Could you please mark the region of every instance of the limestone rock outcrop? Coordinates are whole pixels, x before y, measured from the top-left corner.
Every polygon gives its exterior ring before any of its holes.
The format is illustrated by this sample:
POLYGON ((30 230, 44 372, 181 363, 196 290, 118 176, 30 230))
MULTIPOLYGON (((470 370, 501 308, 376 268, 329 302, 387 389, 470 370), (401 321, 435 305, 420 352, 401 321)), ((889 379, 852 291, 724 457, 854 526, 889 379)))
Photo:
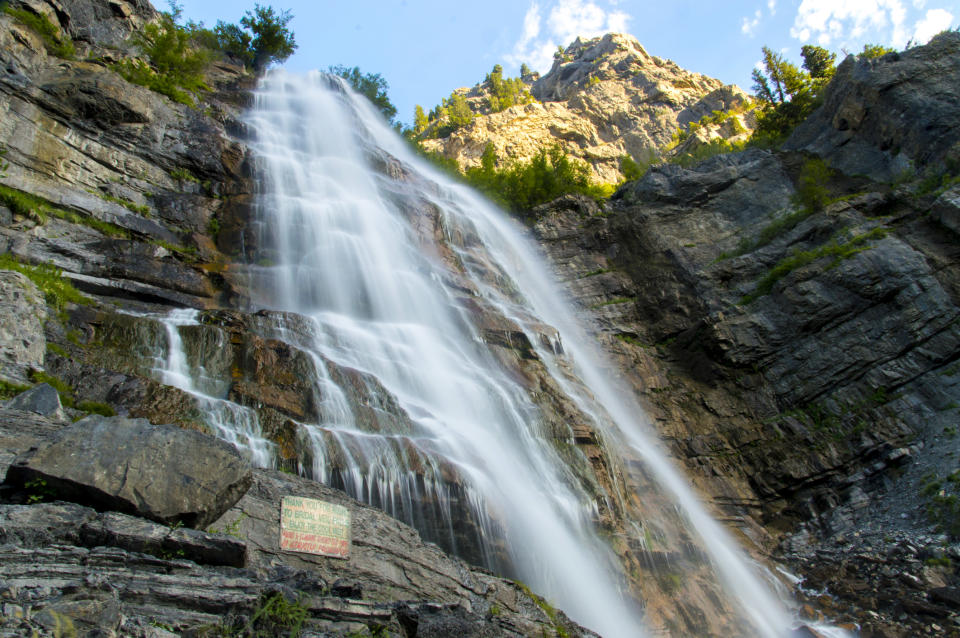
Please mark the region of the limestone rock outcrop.
MULTIPOLYGON (((487 143, 492 144, 500 161, 527 160, 558 142, 567 153, 586 162, 597 182, 616 183, 622 180, 620 160, 626 154, 640 161, 647 161, 658 155, 679 129, 715 112, 744 108, 750 98, 736 86, 724 86, 720 81, 682 69, 671 61, 649 55, 634 37, 623 34, 608 34, 588 41, 577 39, 556 59, 550 72, 533 82, 530 90, 539 102, 511 107, 501 112, 480 115, 470 124, 444 138, 421 140, 425 148, 456 160, 462 168, 478 165, 487 143)), ((735 118, 742 130, 714 130, 705 137, 736 138, 754 127, 752 117, 739 115, 735 118)))
POLYGON ((929 44, 873 59, 860 59, 851 55, 838 67, 835 78, 825 92, 824 105, 795 130, 785 145, 787 149, 808 151, 824 157, 832 165, 848 174, 862 174, 881 181, 891 181, 910 176, 913 171, 929 168, 939 171, 946 166, 960 167, 960 115, 955 107, 960 99, 960 67, 956 64, 960 56, 960 34, 949 30, 932 39, 929 44))

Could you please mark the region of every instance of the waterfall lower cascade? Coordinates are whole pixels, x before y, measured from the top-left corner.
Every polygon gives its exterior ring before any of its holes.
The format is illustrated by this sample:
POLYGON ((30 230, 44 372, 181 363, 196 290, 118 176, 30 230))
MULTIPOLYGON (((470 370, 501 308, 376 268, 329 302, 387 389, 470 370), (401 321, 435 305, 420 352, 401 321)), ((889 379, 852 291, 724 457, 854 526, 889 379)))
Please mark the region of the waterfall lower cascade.
MULTIPOLYGON (((338 79, 317 73, 302 77, 275 70, 263 80, 248 120, 259 185, 255 230, 247 240, 253 296, 262 338, 282 341, 296 350, 310 389, 310 414, 297 421, 296 469, 304 475, 335 486, 416 526, 424 537, 449 551, 527 584, 580 623, 609 638, 645 636, 787 636, 791 619, 762 577, 696 500, 686 482, 660 449, 639 405, 613 381, 605 362, 519 227, 472 191, 446 178, 418 159, 364 99, 352 94, 338 79)), ((198 369, 176 359, 177 329, 196 320, 185 314, 165 321, 170 353, 161 371, 166 381, 200 397, 218 432, 263 466, 274 450, 261 436, 253 415, 224 408, 230 402, 202 392, 192 379, 198 369)))

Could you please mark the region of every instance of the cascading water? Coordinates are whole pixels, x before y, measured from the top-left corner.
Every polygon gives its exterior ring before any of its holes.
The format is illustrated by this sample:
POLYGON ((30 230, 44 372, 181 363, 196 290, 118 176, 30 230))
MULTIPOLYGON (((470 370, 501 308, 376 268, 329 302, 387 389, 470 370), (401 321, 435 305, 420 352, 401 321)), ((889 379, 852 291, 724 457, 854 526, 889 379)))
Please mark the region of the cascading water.
MULTIPOLYGON (((789 617, 701 506, 648 432, 641 409, 605 374, 603 361, 527 241, 502 214, 466 188, 453 183, 420 161, 368 105, 335 79, 317 73, 304 78, 274 71, 264 80, 248 122, 260 177, 258 250, 253 303, 277 311, 261 328, 264 335, 293 345, 311 357, 318 420, 298 425, 306 451, 301 471, 401 517, 453 551, 524 580, 581 623, 609 637, 643 635, 644 613, 634 598, 649 585, 633 571, 647 568, 660 579, 659 589, 677 597, 641 604, 668 617, 671 608, 691 605, 686 596, 705 600, 704 609, 727 609, 741 619, 724 625, 724 635, 781 636, 789 633, 789 617), (614 449, 622 450, 624 459, 610 458, 614 449)), ((226 402, 198 391, 186 362, 176 360, 177 326, 194 320, 190 315, 166 320, 170 350, 164 371, 166 381, 203 398, 213 415, 226 402)), ((231 425, 228 418, 215 429, 265 465, 256 424, 231 425)), ((681 636, 692 632, 667 622, 656 627, 681 636)))
POLYGON ((156 369, 162 382, 184 391, 193 396, 204 417, 206 423, 216 435, 228 441, 248 456, 251 461, 262 468, 272 466, 273 444, 260 435, 258 419, 252 410, 208 393, 210 389, 204 386, 217 385, 203 374, 203 369, 191 370, 179 330, 180 327, 198 325, 196 310, 182 308, 158 319, 164 326, 167 339, 165 357, 160 357, 160 364, 156 369))

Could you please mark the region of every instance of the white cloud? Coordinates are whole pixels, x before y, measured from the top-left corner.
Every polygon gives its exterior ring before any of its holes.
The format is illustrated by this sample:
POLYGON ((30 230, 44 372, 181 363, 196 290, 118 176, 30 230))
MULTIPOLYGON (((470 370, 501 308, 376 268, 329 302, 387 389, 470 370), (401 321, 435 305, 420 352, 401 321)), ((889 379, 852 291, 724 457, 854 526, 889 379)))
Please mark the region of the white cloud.
POLYGON ((944 9, 932 9, 927 11, 925 17, 918 21, 915 26, 912 38, 915 44, 925 44, 935 35, 940 32, 951 27, 953 23, 954 17, 951 13, 944 9))
POLYGON ((771 16, 775 15, 776 11, 776 0, 767 0, 767 5, 769 12, 771 16))
POLYGON ((539 2, 534 0, 525 15, 522 35, 511 52, 505 56, 507 62, 513 64, 528 63, 533 68, 543 72, 549 69, 553 60, 553 54, 559 46, 567 46, 578 36, 589 38, 599 36, 609 32, 626 32, 630 16, 625 12, 613 9, 617 2, 612 0, 605 2, 611 7, 608 11, 592 0, 555 0, 547 4, 548 10, 542 11, 539 2))
POLYGON ((814 41, 823 46, 842 44, 851 40, 859 40, 869 35, 875 39, 885 40, 884 44, 902 46, 907 42, 908 33, 905 27, 906 9, 900 0, 802 0, 790 32, 792 37, 805 43, 814 41))
POLYGON ((760 22, 762 13, 758 8, 752 19, 745 17, 742 19, 741 30, 742 33, 748 36, 753 36, 756 29, 760 22))

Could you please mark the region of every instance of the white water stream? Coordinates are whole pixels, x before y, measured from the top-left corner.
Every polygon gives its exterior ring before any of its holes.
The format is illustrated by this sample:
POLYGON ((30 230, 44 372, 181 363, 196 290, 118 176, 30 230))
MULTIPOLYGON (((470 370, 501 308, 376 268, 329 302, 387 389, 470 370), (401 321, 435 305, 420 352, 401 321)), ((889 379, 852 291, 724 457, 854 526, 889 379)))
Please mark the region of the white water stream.
MULTIPOLYGON (((324 75, 294 76, 278 70, 264 79, 248 120, 262 188, 258 198, 261 247, 271 256, 259 279, 257 305, 305 316, 309 331, 275 322, 272 335, 309 352, 316 370, 320 421, 300 425, 313 452, 309 474, 319 481, 339 483, 347 491, 415 524, 424 516, 418 506, 429 501, 445 524, 453 530, 451 484, 456 486, 481 531, 484 559, 493 567, 496 540, 502 541, 516 575, 578 621, 609 638, 645 635, 641 616, 627 595, 616 556, 596 532, 597 504, 545 434, 541 410, 514 375, 491 352, 470 297, 521 329, 554 382, 612 450, 623 449, 640 459, 704 547, 725 593, 739 610, 745 636, 788 636, 791 618, 718 524, 711 519, 659 445, 638 403, 605 372, 609 368, 534 250, 513 222, 469 189, 449 180, 420 160, 365 101, 324 75), (408 431, 383 431, 360 422, 336 369, 363 372, 366 393, 392 397, 410 419, 408 431)), ((194 321, 192 314, 166 320, 170 350, 164 373, 165 382, 204 397, 218 433, 245 450, 261 465, 269 465, 272 451, 247 413, 227 414, 229 402, 199 392, 186 361, 174 361, 178 326, 194 321)))

